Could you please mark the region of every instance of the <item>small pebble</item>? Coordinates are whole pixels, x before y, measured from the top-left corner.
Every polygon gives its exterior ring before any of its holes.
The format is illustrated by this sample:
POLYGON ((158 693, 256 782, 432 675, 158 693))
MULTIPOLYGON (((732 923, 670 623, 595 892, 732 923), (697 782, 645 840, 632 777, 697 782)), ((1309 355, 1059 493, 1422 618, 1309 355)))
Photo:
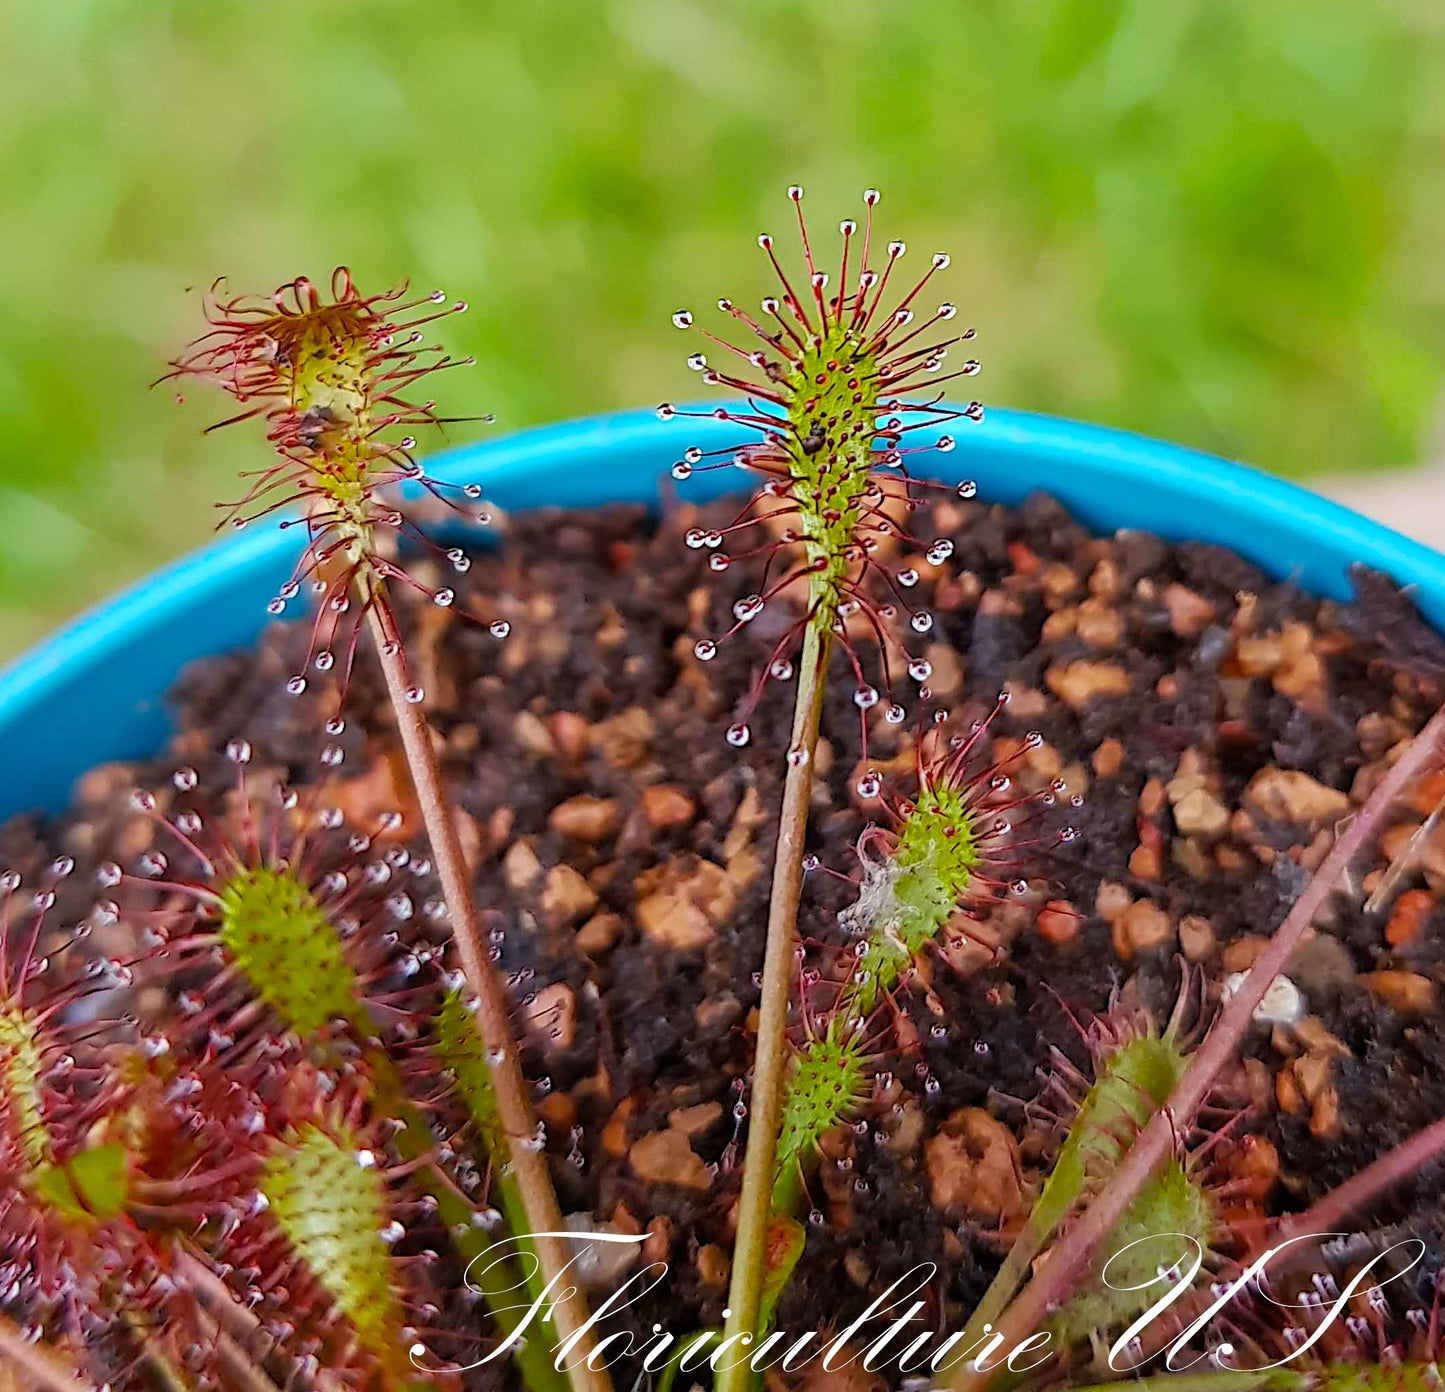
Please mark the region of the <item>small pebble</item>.
POLYGON ((1127 671, 1117 663, 1081 660, 1066 664, 1055 664, 1048 669, 1045 675, 1046 684, 1055 695, 1073 710, 1080 711, 1097 699, 1123 697, 1131 692, 1131 683, 1127 671))
POLYGON ((1148 900, 1140 900, 1133 903, 1113 924, 1113 943, 1116 954, 1123 960, 1128 961, 1138 954, 1159 949, 1172 942, 1173 932, 1168 914, 1148 900))
POLYGON ((1116 776, 1123 764, 1124 748, 1119 740, 1111 737, 1101 742, 1092 756, 1092 764, 1096 776, 1102 779, 1109 779, 1116 776))
POLYGON ((657 830, 669 830, 689 825, 697 812, 691 798, 685 791, 673 784, 655 784, 644 788, 641 798, 643 814, 650 826, 657 830))
POLYGON ((541 895, 540 905, 543 916, 555 927, 568 927, 583 920, 597 905, 599 896, 578 870, 568 864, 559 864, 547 872, 541 895))
POLYGON ((1398 947, 1410 942, 1421 935, 1434 907, 1434 897, 1426 891, 1419 888, 1404 891, 1395 902, 1385 929, 1385 940, 1392 946, 1398 947))
POLYGON ((998 1221, 1012 1218, 1028 1207, 1022 1186, 1018 1145, 1011 1131, 981 1108, 965 1108, 951 1114, 940 1129, 925 1145, 925 1160, 933 1205, 946 1215, 998 1221))
POLYGON ((549 816, 549 825, 560 834, 587 843, 600 842, 612 834, 618 824, 618 810, 615 800, 582 794, 568 799, 554 808, 549 816))
POLYGON ((515 893, 525 892, 543 875, 542 865, 528 840, 522 839, 513 843, 504 854, 502 862, 503 875, 507 888, 515 893))
POLYGON ((623 927, 623 921, 619 915, 611 913, 599 913, 590 918, 578 929, 575 941, 579 949, 588 956, 595 959, 607 953, 616 944, 623 927))
POLYGON ((1208 919, 1197 915, 1189 915, 1181 919, 1179 927, 1180 947, 1187 960, 1196 964, 1206 961, 1214 954, 1217 944, 1215 933, 1208 919))
POLYGON ((1036 921, 1036 927, 1039 935, 1052 944, 1061 945, 1074 940, 1078 933, 1079 917, 1066 900, 1050 900, 1043 906, 1036 921))
POLYGON ((634 1173, 643 1180, 702 1192, 711 1188, 712 1180, 708 1168, 690 1146, 687 1135, 679 1130, 670 1128, 640 1137, 628 1150, 628 1162, 634 1173))
POLYGON ((1362 975, 1360 981, 1369 990, 1402 1015, 1418 1016, 1432 1013, 1435 1005, 1435 986, 1430 979, 1418 973, 1394 970, 1381 970, 1362 975))
MULTIPOLYGON (((1287 976, 1279 975, 1271 983, 1251 1016, 1256 1023, 1268 1025, 1295 1023, 1306 1014, 1304 998, 1298 987, 1287 976)), ((1247 977, 1247 971, 1232 972, 1225 980, 1222 990, 1222 998, 1225 1002, 1232 998, 1247 977)))

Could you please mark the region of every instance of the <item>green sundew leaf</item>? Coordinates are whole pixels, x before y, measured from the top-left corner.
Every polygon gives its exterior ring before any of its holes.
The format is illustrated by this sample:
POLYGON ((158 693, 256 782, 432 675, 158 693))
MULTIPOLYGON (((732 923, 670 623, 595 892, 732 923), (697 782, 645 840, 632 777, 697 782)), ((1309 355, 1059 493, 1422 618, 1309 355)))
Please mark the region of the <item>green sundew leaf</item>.
POLYGON ((37 1169, 48 1164, 52 1156, 52 1142, 45 1122, 41 1096, 41 1080, 44 1074, 44 1065, 37 1030, 30 1018, 17 1004, 0 1007, 0 1084, 10 1104, 19 1141, 28 1163, 37 1169))
POLYGON ((811 1163, 822 1136, 857 1110, 866 1096, 867 1061, 861 1037, 842 1018, 834 1017, 825 1033, 811 1039, 794 1054, 786 1086, 781 1127, 776 1154, 776 1176, 773 1193, 774 1213, 785 1214, 796 1208, 801 1196, 805 1168, 811 1163))
POLYGON ((128 1170, 126 1149, 120 1142, 111 1142, 83 1151, 66 1162, 65 1167, 72 1186, 90 1214, 99 1219, 106 1219, 119 1215, 124 1209, 128 1194, 128 1170))
MULTIPOLYGON (((1434 1392, 1440 1386, 1440 1366, 1438 1362, 1362 1362, 1333 1362, 1321 1368, 1308 1370, 1313 1373, 1307 1384, 1301 1373, 1296 1373, 1295 1386, 1307 1385, 1319 1392, 1434 1392)), ((1276 1375, 1273 1387, 1290 1386, 1276 1375)))
POLYGON ((767 1259, 759 1308, 759 1331, 767 1331, 772 1325, 778 1304, 803 1253, 806 1241, 806 1231, 796 1219, 776 1214, 770 1221, 767 1234, 767 1259))
POLYGON ((1186 1058, 1172 1040, 1141 1036, 1129 1040, 1099 1060, 1096 1079, 1079 1109, 1044 1186, 993 1281, 971 1315, 966 1335, 975 1337, 985 1324, 996 1322, 1034 1262, 1067 1214, 1085 1197, 1091 1186, 1108 1177, 1119 1164, 1138 1131, 1167 1099, 1184 1070, 1186 1058))
MULTIPOLYGON (((518 1234, 514 1248, 507 1239, 497 1243, 489 1236, 483 1214, 430 1162, 418 1172, 418 1183, 435 1201, 438 1220, 446 1229, 471 1282, 475 1282, 502 1333, 511 1334, 527 1305, 515 1295, 523 1280, 517 1275, 512 1256, 528 1249, 526 1215, 516 1195, 515 1184, 500 1172, 505 1156, 497 1156, 494 1168, 494 1191, 507 1220, 508 1232, 518 1234)), ((430 1160, 434 1155, 435 1142, 424 1116, 406 1099, 402 1081, 388 1057, 378 1049, 367 1051, 376 1085, 372 1103, 374 1113, 394 1116, 399 1124, 394 1143, 402 1161, 430 1160)), ((521 1339, 512 1352, 525 1386, 532 1392, 569 1392, 567 1375, 557 1370, 548 1352, 557 1344, 551 1320, 544 1320, 542 1334, 521 1339)), ((459 998, 448 1026, 458 1040, 475 1042, 475 1061, 481 1065, 480 1041, 459 998)), ((542 1296, 546 1280, 534 1269, 525 1283, 534 1301, 542 1296)), ((471 1047, 453 1051, 453 1057, 471 1057, 471 1047)))
POLYGON ((853 563, 853 551, 870 484, 878 402, 876 354, 845 324, 833 324, 822 338, 808 346, 784 383, 791 432, 783 439, 798 505, 799 529, 808 560, 820 566, 808 576, 814 623, 826 634, 832 630, 840 595, 838 585, 853 563))
POLYGON ((124 1211, 129 1193, 127 1155, 123 1144, 112 1142, 85 1150, 63 1163, 47 1163, 36 1170, 29 1181, 35 1195, 65 1217, 77 1223, 88 1224, 117 1216, 124 1211))
POLYGON ((1102 1061, 1097 1077, 1079 1110, 1029 1219, 1040 1226, 1044 1242, 1093 1181, 1107 1177, 1118 1166, 1134 1137, 1158 1108, 1164 1105, 1183 1072, 1187 1059, 1172 1040, 1143 1036, 1128 1041, 1102 1061))
POLYGON ((907 971, 918 954, 942 933, 971 887, 980 856, 975 811, 961 791, 946 784, 926 784, 898 829, 895 850, 884 865, 869 867, 862 892, 849 916, 865 933, 863 950, 855 962, 847 995, 850 1010, 866 1016, 907 971))
MULTIPOLYGON (((460 992, 451 990, 444 999, 437 1020, 436 1054, 453 1078, 453 1089, 477 1128, 482 1147, 491 1160, 494 1176, 494 1195, 520 1254, 532 1252, 528 1216, 511 1174, 509 1144, 499 1116, 484 1047, 473 1016, 460 992)), ((535 1297, 540 1297, 545 1285, 540 1266, 532 1260, 529 1287, 535 1297)))
POLYGON ((655 1392, 673 1392, 684 1359, 692 1360, 688 1375, 692 1377, 700 1371, 699 1360, 703 1360, 700 1368, 706 1369, 706 1359, 716 1345, 720 1344, 725 1332, 719 1327, 693 1331, 677 1340, 676 1350, 662 1370, 655 1392))
POLYGON ((344 959, 341 937, 309 888, 288 871, 260 867, 241 869, 230 876, 220 890, 221 938, 257 995, 291 1029, 303 1036, 315 1035, 336 1019, 358 1021, 363 1017, 358 982, 344 959))
POLYGON ((473 1017, 459 991, 450 991, 444 999, 437 1020, 436 1055, 453 1076, 453 1090, 478 1128, 488 1149, 495 1150, 503 1145, 505 1138, 502 1131, 494 1092, 482 1042, 473 1017))
POLYGON ((1120 1326, 1137 1317, 1159 1297, 1155 1280, 1160 1269, 1181 1261, 1186 1269, 1195 1259, 1197 1251, 1208 1256, 1219 1224, 1212 1196, 1192 1180, 1179 1160, 1172 1160, 1141 1191, 1110 1235, 1107 1251, 1100 1257, 1100 1270, 1107 1263, 1108 1283, 1098 1275, 1058 1314, 1056 1325, 1064 1342, 1072 1343, 1120 1326))
POLYGON ((388 1219, 386 1199, 378 1171, 360 1162, 353 1137, 334 1138, 315 1125, 304 1126, 292 1140, 279 1144, 265 1166, 259 1187, 273 1218, 306 1266, 355 1328, 360 1345, 387 1362, 397 1357, 401 1318, 387 1248, 380 1234, 388 1219))

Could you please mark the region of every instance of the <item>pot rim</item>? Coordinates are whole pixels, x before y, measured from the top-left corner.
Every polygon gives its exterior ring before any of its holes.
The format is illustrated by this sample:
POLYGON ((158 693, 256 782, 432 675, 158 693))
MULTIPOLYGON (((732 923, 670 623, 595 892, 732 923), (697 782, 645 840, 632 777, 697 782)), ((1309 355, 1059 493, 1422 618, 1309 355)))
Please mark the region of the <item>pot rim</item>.
MULTIPOLYGON (((1293 577, 1306 589, 1338 599, 1349 596, 1348 566, 1365 564, 1414 589, 1415 601, 1431 624, 1445 629, 1445 557, 1331 501, 1244 465, 1132 433, 1038 414, 996 410, 977 423, 958 422, 955 450, 918 456, 914 475, 951 483, 974 478, 982 501, 1016 503, 1033 490, 1047 490, 1083 523, 1097 530, 1143 529, 1171 540, 1191 539, 1230 547, 1276 577, 1293 577)), ((74 778, 103 762, 155 755, 167 730, 162 696, 186 662, 253 642, 267 620, 264 606, 287 577, 302 542, 298 534, 261 523, 183 556, 79 616, 0 670, 0 746, 6 750, 0 817, 36 806, 55 812, 66 805, 74 778)), ((448 482, 480 482, 490 503, 508 512, 546 506, 591 507, 610 501, 700 500, 736 489, 741 477, 731 469, 696 475, 679 487, 668 474, 672 464, 689 444, 713 451, 740 444, 737 427, 714 419, 712 403, 678 409, 698 414, 663 421, 654 410, 621 411, 538 427, 437 454, 428 470, 448 482), (594 462, 586 469, 568 468, 580 455, 594 462)), ((942 431, 917 431, 917 444, 930 444, 942 431)))

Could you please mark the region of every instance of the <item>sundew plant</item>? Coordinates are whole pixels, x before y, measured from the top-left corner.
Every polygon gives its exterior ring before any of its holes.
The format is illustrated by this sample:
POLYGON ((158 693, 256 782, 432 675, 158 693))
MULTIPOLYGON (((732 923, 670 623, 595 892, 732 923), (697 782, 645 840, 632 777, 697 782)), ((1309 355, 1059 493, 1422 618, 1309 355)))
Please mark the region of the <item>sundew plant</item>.
MULTIPOLYGON (((745 1348, 762 1339, 801 1244, 784 1236, 820 1136, 867 1103, 871 1011, 950 920, 954 908, 1001 882, 991 857, 1017 840, 1010 816, 995 817, 949 759, 921 775, 881 859, 867 856, 852 921, 862 926, 856 962, 821 1015, 799 996, 797 923, 824 677, 835 644, 853 670, 865 752, 868 712, 883 699, 890 722, 907 719, 893 688, 889 654, 898 654, 927 701, 928 662, 909 655, 909 639, 932 630, 932 614, 908 602, 918 572, 889 564, 888 538, 906 536, 906 519, 920 506, 909 456, 955 449, 953 430, 983 419, 981 404, 949 405, 941 384, 978 373, 974 358, 952 365, 947 356, 974 331, 953 331, 954 303, 929 308, 921 297, 950 257, 935 252, 917 280, 894 275, 907 244, 876 245, 872 218, 881 195, 866 190, 864 221, 843 220, 836 281, 817 259, 801 209, 803 190, 791 186, 804 267, 791 277, 766 232, 758 240, 778 284, 755 317, 724 297, 717 308, 747 331, 742 344, 704 329, 686 308, 672 315, 676 328, 703 333, 725 356, 716 367, 704 351, 687 359, 706 384, 732 389, 745 403, 709 412, 757 438, 711 458, 689 448, 673 471, 683 481, 699 468, 737 467, 762 479, 732 528, 688 536, 716 571, 731 565, 730 540, 764 526, 765 585, 736 603, 732 630, 696 644, 699 660, 777 601, 799 607, 726 739, 744 746, 761 682, 797 679, 769 913, 735 1254, 722 1348, 745 1348), (860 613, 880 652, 882 693, 866 674, 846 621, 860 613), (801 1043, 789 1036, 794 1014, 801 1016, 801 1043)), ((1170 1040, 1129 1044, 1096 1060, 1097 1074, 1062 1150, 1056 1180, 1044 1189, 994 1284, 963 1334, 972 1348, 1017 1344, 1049 1323, 1077 1340, 1091 1316, 1107 1323, 1131 1313, 1103 1296, 1095 1253, 1108 1238, 1139 1236, 1153 1223, 1193 1234, 1206 1251, 1218 1236, 1213 1205, 1186 1162, 1193 1129, 1256 1009, 1327 896, 1401 789, 1440 759, 1444 712, 1427 725, 1335 846, 1187 1062, 1170 1040), (1040 1274, 1024 1279, 1054 1234, 1061 1234, 1040 1274)), ((973 1390, 989 1382, 998 1367, 972 1356, 939 1383, 973 1390)), ((717 1376, 723 1392, 746 1392, 758 1376, 746 1358, 734 1358, 717 1376)), ((1403 1175, 1405 1153, 1382 1162, 1368 1192, 1403 1175)), ((912 539, 934 565, 949 558, 949 542, 912 539)), ((860 798, 878 799, 884 782, 869 769, 856 786, 860 798)), ((1020 890, 1029 885, 1015 862, 1007 873, 1020 890)), ((664 403, 663 419, 689 414, 664 403)), ((1002 769, 984 775, 1006 790, 1002 769)), ((967 499, 977 488, 966 480, 956 490, 967 499)), ((1445 1142, 1431 1135, 1410 1151, 1445 1142)))
MULTIPOLYGON (((609 1392, 611 1359, 583 1292, 578 1247, 609 1215, 563 1213, 522 1033, 536 1024, 525 970, 507 971, 449 782, 399 593, 424 616, 458 605, 439 575, 468 569, 467 550, 431 537, 412 504, 419 495, 472 526, 487 521, 479 490, 433 479, 419 458, 421 432, 442 422, 423 384, 462 365, 426 336, 466 305, 437 294, 366 293, 340 268, 325 289, 301 277, 262 297, 211 290, 203 335, 171 363, 168 380, 216 387, 231 403, 222 425, 254 431, 258 458, 222 526, 276 525, 297 536, 295 571, 268 607, 303 624, 305 663, 277 680, 295 698, 328 683, 313 770, 280 772, 243 737, 168 763, 127 809, 143 835, 99 868, 84 919, 62 930, 57 907, 76 901, 74 858, 0 874, 0 1347, 17 1386, 126 1392, 378 1392, 466 1387, 478 1367, 538 1392, 609 1392), (394 794, 416 810, 342 808, 326 779, 342 763, 360 673, 386 692, 377 718, 400 745, 394 794)), ((802 264, 760 237, 771 284, 756 315, 721 299, 719 333, 683 309, 672 322, 706 341, 688 365, 733 398, 709 413, 738 427, 739 443, 710 457, 682 442, 673 478, 735 467, 754 487, 730 526, 688 532, 685 543, 712 574, 746 566, 758 581, 733 607, 731 628, 684 641, 679 660, 694 676, 737 631, 767 615, 776 638, 719 737, 749 756, 767 682, 794 684, 779 807, 762 962, 758 1012, 737 1030, 752 1052, 733 1112, 742 1176, 720 1161, 703 1185, 734 1229, 723 1327, 695 1330, 668 1364, 647 1363, 634 1385, 667 1391, 684 1375, 729 1392, 758 1390, 780 1307, 826 1217, 813 1195, 839 1128, 865 1126, 905 1067, 936 1091, 911 1013, 935 966, 982 937, 989 915, 1043 900, 1056 850, 1077 840, 1081 801, 1064 779, 1030 777, 1038 731, 1004 742, 1010 691, 966 690, 946 708, 933 699, 918 564, 948 561, 949 539, 915 535, 929 487, 967 499, 975 487, 926 477, 983 414, 951 393, 979 371, 954 304, 932 300, 949 257, 935 252, 911 275, 906 244, 876 235, 874 189, 824 266, 791 187, 802 264), (835 898, 821 940, 799 941, 799 905, 826 868, 807 850, 830 670, 846 672, 842 720, 858 720, 863 758, 848 780, 864 825, 843 906, 835 898), (869 732, 913 722, 907 758, 873 763, 869 732)), ((1197 1008, 1190 976, 1168 1022, 1130 1000, 1080 1024, 1075 1053, 1056 1052, 1020 1111, 1048 1165, 987 1289, 949 1340, 959 1356, 931 1370, 933 1385, 977 1390, 1005 1377, 992 1351, 1047 1335, 1077 1382, 1106 1381, 1089 1362, 1102 1338, 1130 1338, 1158 1274, 1151 1234, 1185 1234, 1218 1284, 1242 1278, 1264 1232, 1295 1239, 1330 1231, 1445 1150, 1445 1122, 1414 1135, 1300 1215, 1275 1220, 1248 1184, 1249 1114, 1218 1087, 1259 1004, 1395 797, 1440 767, 1445 714, 1437 714, 1392 762, 1215 1017, 1197 1008)), ((1190 1392, 1438 1387, 1438 1327, 1384 1305, 1328 1339, 1317 1301, 1286 1316, 1258 1302, 1246 1319, 1252 1348, 1304 1361, 1252 1381, 1218 1353, 1190 1392)), ((1342 1258, 1326 1279, 1342 1290, 1357 1276, 1342 1258)), ((477 641, 509 637, 499 619, 477 641)))

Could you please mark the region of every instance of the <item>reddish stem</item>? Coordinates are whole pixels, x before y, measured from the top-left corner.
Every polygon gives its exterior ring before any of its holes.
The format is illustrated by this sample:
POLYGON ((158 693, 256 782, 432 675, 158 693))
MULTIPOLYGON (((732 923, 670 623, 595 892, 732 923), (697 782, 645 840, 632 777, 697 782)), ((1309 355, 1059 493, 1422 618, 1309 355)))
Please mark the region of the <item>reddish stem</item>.
POLYGON ((479 1003, 474 1016, 487 1058, 500 1126, 507 1137, 511 1175, 531 1232, 523 1235, 531 1240, 544 1282, 552 1284, 550 1312, 562 1341, 575 1337, 568 1375, 578 1392, 611 1392, 611 1381, 605 1369, 590 1368, 587 1361, 595 1345, 580 1287, 565 1274, 574 1256, 564 1228, 544 1151, 536 1145, 538 1130, 510 1021, 511 1003, 504 983, 490 962, 457 825, 445 796, 431 731, 419 703, 408 694, 410 683, 400 649, 390 631, 379 594, 363 595, 368 622, 395 717, 468 986, 479 1003))
POLYGON ((95 1384, 85 1378, 53 1347, 27 1340, 18 1327, 0 1315, 0 1360, 19 1372, 20 1386, 30 1386, 50 1392, 95 1392, 95 1384))
MULTIPOLYGON (((1037 1329, 1066 1296, 1090 1260, 1096 1247, 1109 1236, 1145 1183, 1176 1147, 1179 1135, 1190 1126, 1224 1066, 1231 1060, 1268 988, 1281 973, 1321 907, 1402 793, 1440 760, 1445 737, 1445 709, 1438 710, 1373 791, 1360 812, 1350 822, 1228 1002, 1223 1007, 1169 1099, 1142 1130, 1113 1177, 1051 1253, 1040 1274, 1019 1294, 999 1325, 1004 1347, 1013 1347, 1037 1329)), ((964 1363, 950 1385, 958 1392, 978 1392, 992 1375, 964 1363)))
MULTIPOLYGON (((787 1024, 794 977, 796 928, 803 874, 803 862, 829 646, 826 635, 811 621, 805 631, 790 748, 804 751, 800 762, 789 761, 784 787, 768 919, 747 1138, 725 1333, 740 1340, 757 1336, 763 1286, 767 1273, 767 1241, 776 1171, 776 1149, 782 1118, 788 1056, 787 1024)), ((749 1392, 755 1376, 744 1357, 723 1364, 716 1380, 716 1392, 749 1392)))
POLYGON ((1389 1189, 1409 1178, 1430 1162, 1445 1154, 1445 1118, 1416 1133, 1335 1188, 1304 1213, 1284 1220, 1279 1225, 1280 1236, 1289 1238, 1334 1233, 1355 1214, 1364 1211, 1389 1189))

